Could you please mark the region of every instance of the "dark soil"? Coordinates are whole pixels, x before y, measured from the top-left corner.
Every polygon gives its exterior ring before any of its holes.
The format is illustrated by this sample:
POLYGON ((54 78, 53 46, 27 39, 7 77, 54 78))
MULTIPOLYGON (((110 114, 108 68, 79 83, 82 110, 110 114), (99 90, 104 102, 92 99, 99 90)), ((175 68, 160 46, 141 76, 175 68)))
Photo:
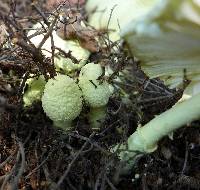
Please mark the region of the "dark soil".
MULTIPOLYGON (((159 114, 173 106, 182 95, 183 89, 169 89, 158 79, 149 79, 141 70, 138 63, 132 58, 128 57, 126 51, 121 50, 121 54, 111 54, 108 48, 99 52, 94 52, 90 57, 90 61, 108 64, 118 73, 122 68, 126 68, 127 73, 119 85, 124 91, 130 95, 131 102, 125 103, 117 92, 110 99, 107 110, 107 116, 100 129, 93 132, 84 114, 89 111, 86 106, 78 119, 74 120, 74 128, 69 131, 64 131, 54 127, 51 120, 47 118, 42 109, 41 102, 37 102, 28 108, 23 108, 22 95, 26 81, 30 74, 38 75, 43 73, 47 79, 55 76, 55 70, 50 59, 44 58, 41 52, 30 51, 24 43, 25 28, 30 27, 38 20, 43 18, 40 13, 52 12, 58 3, 47 5, 45 0, 37 2, 31 5, 32 0, 19 0, 15 1, 2 0, 0 4, 1 31, 0 36, 0 131, 0 184, 1 190, 19 189, 28 190, 52 190, 56 189, 63 190, 117 190, 129 190, 133 189, 144 190, 175 189, 187 190, 200 189, 200 121, 196 121, 178 130, 173 134, 173 138, 166 137, 159 142, 158 149, 153 153, 141 156, 137 161, 131 173, 125 176, 118 175, 120 164, 117 154, 109 152, 112 146, 124 141, 135 131, 138 123, 144 124, 159 114), (3 47, 5 42, 15 45, 3 47), (114 60, 117 56, 119 61, 115 64, 114 60), (12 23, 8 18, 16 18, 12 23), (168 97, 169 92, 172 96, 168 97)), ((122 49, 126 49, 125 43, 122 49)))

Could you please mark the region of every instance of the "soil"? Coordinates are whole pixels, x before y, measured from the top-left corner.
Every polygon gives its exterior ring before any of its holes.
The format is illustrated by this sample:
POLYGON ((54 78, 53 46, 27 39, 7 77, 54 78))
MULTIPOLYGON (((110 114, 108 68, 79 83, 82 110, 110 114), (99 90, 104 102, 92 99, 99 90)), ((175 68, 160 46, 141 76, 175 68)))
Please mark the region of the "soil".
MULTIPOLYGON (((116 73, 125 68, 127 72, 122 82, 118 84, 130 97, 131 102, 125 102, 117 92, 109 100, 106 119, 98 130, 92 130, 85 115, 90 110, 86 105, 81 114, 74 122, 74 127, 67 131, 54 127, 52 122, 44 113, 40 102, 36 102, 30 107, 24 109, 22 98, 26 87, 25 83, 30 74, 38 75, 43 74, 47 80, 55 75, 55 69, 52 65, 52 61, 33 49, 29 48, 26 44, 26 28, 30 28, 36 21, 44 19, 48 13, 53 11, 60 1, 44 1, 18 0, 14 1, 2 0, 0 4, 0 17, 1 21, 0 40, 0 136, 0 184, 1 190, 19 189, 28 190, 52 190, 56 189, 63 190, 129 190, 133 189, 140 190, 176 189, 187 190, 200 189, 200 121, 196 121, 183 127, 160 141, 157 150, 153 153, 140 156, 131 172, 125 175, 118 175, 120 168, 120 161, 116 154, 111 152, 111 147, 126 140, 136 129, 138 123, 143 125, 159 114, 173 106, 182 95, 184 89, 168 89, 160 79, 149 79, 139 67, 139 62, 127 56, 126 45, 122 44, 121 52, 117 54, 111 53, 108 47, 99 52, 95 50, 91 55, 89 61, 99 62, 103 65, 109 64, 116 73), (118 60, 117 64, 113 64, 116 57, 118 60), (166 95, 169 93, 173 94, 170 98, 166 95), (11 45, 2 46, 6 43, 11 45), (13 19, 12 23, 9 18, 13 19)), ((95 42, 93 37, 90 44, 84 44, 89 49, 95 42)), ((89 35, 84 36, 82 43, 94 33, 90 31, 89 35)), ((84 0, 80 5, 84 10, 84 0)))

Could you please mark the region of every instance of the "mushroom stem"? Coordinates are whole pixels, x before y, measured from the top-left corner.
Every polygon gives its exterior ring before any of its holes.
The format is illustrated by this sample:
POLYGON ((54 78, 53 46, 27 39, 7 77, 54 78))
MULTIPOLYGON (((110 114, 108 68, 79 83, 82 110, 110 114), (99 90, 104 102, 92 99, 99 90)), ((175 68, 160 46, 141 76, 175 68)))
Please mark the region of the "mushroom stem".
POLYGON ((72 121, 68 120, 70 121, 55 121, 53 122, 55 127, 61 128, 66 131, 70 130, 72 125, 72 121))
POLYGON ((71 125, 70 126, 70 121, 73 121, 80 113, 82 109, 82 93, 75 81, 75 80, 66 75, 57 75, 53 79, 49 79, 45 86, 44 92, 42 98, 42 106, 44 111, 49 118, 54 121, 55 126, 68 130, 71 125))
POLYGON ((103 107, 95 108, 90 108, 90 111, 88 117, 90 123, 93 129, 99 129, 99 128, 101 124, 105 119, 106 115, 106 106, 101 106, 103 107))
MULTIPOLYGON (((138 128, 128 139, 128 150, 125 145, 119 146, 122 150, 119 154, 120 157, 122 161, 126 163, 126 165, 123 169, 123 173, 127 173, 131 169, 135 162, 135 159, 139 152, 142 153, 147 153, 155 151, 157 147, 157 142, 162 138, 177 129, 199 118, 200 118, 200 94, 197 95, 181 103, 176 104, 175 106, 156 117, 152 120, 142 127, 138 127, 138 128)), ((117 149, 117 145, 116 147, 113 149, 117 149)))

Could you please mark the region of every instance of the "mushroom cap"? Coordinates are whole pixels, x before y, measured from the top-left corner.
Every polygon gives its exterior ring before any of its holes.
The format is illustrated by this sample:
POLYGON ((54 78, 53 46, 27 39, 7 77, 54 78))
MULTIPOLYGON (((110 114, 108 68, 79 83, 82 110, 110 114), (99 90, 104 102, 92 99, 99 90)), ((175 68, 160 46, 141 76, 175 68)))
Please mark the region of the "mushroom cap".
POLYGON ((24 92, 23 96, 24 106, 26 107, 31 106, 34 101, 38 101, 41 100, 42 95, 46 82, 43 75, 41 75, 41 76, 28 79, 26 82, 26 83, 28 87, 26 91, 24 92))
POLYGON ((89 63, 82 67, 79 77, 79 85, 83 93, 83 96, 87 103, 92 107, 98 107, 105 106, 108 102, 110 95, 111 97, 112 92, 110 91, 109 84, 105 81, 96 80, 102 75, 103 72, 101 67, 99 64, 89 63))
MULTIPOLYGON (((72 60, 63 56, 59 55, 54 57, 55 66, 57 70, 62 70, 66 73, 68 73, 77 69, 81 68, 86 62, 90 54, 90 53, 87 49, 82 48, 77 40, 64 40, 57 35, 55 30, 52 33, 53 37, 54 45, 62 50, 67 53, 70 51, 72 56, 76 58, 79 62, 78 64, 74 64, 72 60)), ((42 52, 45 56, 50 57, 52 56, 52 48, 51 50, 52 44, 51 37, 49 37, 45 42, 42 47, 42 52)), ((40 43, 44 37, 45 33, 32 37, 30 40, 37 48, 40 43)), ((45 25, 44 23, 38 23, 32 27, 35 30, 30 30, 30 31, 27 36, 30 36, 34 34, 36 30, 38 31, 42 30, 45 25)), ((55 50, 55 54, 56 53, 60 52, 57 50, 55 50)))
POLYGON ((54 79, 50 79, 45 86, 44 92, 42 98, 42 105, 43 109, 47 116, 55 122, 61 122, 70 121, 76 118, 80 113, 82 109, 82 93, 78 86, 73 79, 69 77, 66 75, 57 75, 54 79))

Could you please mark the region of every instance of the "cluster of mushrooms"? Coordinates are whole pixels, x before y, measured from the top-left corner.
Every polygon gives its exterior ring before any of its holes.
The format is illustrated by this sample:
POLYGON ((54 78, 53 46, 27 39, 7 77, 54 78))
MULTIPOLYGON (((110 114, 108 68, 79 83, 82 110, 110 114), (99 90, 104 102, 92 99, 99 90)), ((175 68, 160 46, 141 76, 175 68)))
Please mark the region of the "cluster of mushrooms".
MULTIPOLYGON (((95 39, 91 37, 93 33, 93 31, 87 28, 81 20, 80 14, 70 8, 67 15, 71 16, 66 17, 69 21, 73 20, 75 22, 69 22, 67 26, 69 31, 68 37, 61 35, 63 30, 54 30, 52 34, 54 42, 54 46, 57 47, 67 54, 69 51, 71 56, 78 60, 78 63, 74 63, 73 59, 64 56, 56 49, 54 56, 54 64, 57 74, 54 78, 50 79, 46 82, 42 75, 28 79, 26 83, 28 87, 23 96, 24 106, 31 106, 34 101, 41 100, 43 109, 46 114, 53 122, 55 126, 68 130, 71 126, 73 120, 79 116, 82 110, 84 105, 88 106, 90 110, 88 114, 88 120, 93 128, 98 128, 106 115, 106 106, 110 97, 113 92, 113 87, 101 77, 103 73, 103 69, 100 64, 94 63, 88 63, 88 59, 92 51, 97 48, 87 48, 92 47, 91 44, 97 45, 95 39), (77 29, 81 35, 81 39, 85 36, 86 39, 81 40, 80 39, 80 35, 78 35, 78 39, 74 38, 75 34, 77 29), (85 40, 87 39, 91 39, 93 40, 85 40)), ((44 23, 37 23, 28 34, 28 36, 33 36, 30 40, 37 48, 45 35, 44 27, 47 27, 44 23), (43 33, 39 35, 34 35, 35 31, 43 33)), ((52 57, 52 42, 50 36, 41 47, 42 53, 47 57, 52 57)), ((48 28, 45 30, 48 31, 48 28)))
POLYGON ((105 81, 102 82, 97 79, 102 75, 102 69, 100 65, 92 63, 87 63, 81 70, 78 79, 78 83, 72 78, 66 75, 57 75, 54 79, 50 79, 45 86, 45 88, 42 97, 42 106, 47 116, 53 120, 56 126, 66 128, 70 127, 70 123, 81 113, 82 107, 84 102, 90 106, 89 120, 94 127, 98 127, 98 122, 104 118, 106 109, 105 106, 108 102, 109 98, 112 93, 109 87, 109 84, 105 81))
POLYGON ((91 125, 95 128, 99 127, 101 120, 102 122, 106 115, 106 106, 110 97, 112 94, 113 90, 109 83, 106 81, 99 80, 100 75, 101 77, 103 71, 101 66, 99 64, 89 63, 81 68, 78 79, 74 79, 67 75, 63 74, 59 74, 53 78, 48 80, 47 84, 42 76, 36 79, 30 79, 28 82, 29 86, 23 97, 25 106, 29 106, 36 100, 42 100, 42 106, 44 111, 49 118, 53 121, 55 126, 60 127, 64 129, 69 129, 73 120, 78 117, 82 110, 83 104, 90 106, 90 111, 88 115, 89 120, 91 125))

